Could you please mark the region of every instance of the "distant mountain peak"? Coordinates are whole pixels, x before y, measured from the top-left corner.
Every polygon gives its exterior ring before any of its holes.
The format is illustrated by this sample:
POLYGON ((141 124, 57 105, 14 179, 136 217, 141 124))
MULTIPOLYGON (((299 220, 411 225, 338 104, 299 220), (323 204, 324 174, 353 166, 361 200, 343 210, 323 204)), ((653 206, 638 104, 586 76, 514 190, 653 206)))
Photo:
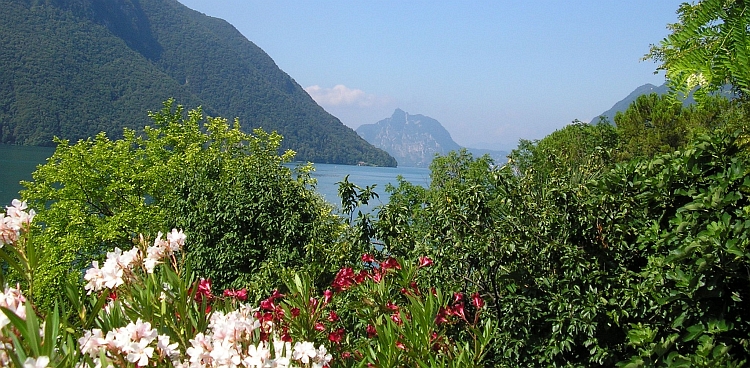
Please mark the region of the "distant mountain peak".
POLYGON ((360 136, 373 145, 393 155, 401 166, 408 166, 425 167, 429 165, 436 154, 446 154, 451 151, 460 149, 459 145, 452 139, 449 132, 436 120, 423 115, 411 115, 398 107, 390 117, 379 121, 374 124, 365 124, 359 127, 356 131, 360 136))

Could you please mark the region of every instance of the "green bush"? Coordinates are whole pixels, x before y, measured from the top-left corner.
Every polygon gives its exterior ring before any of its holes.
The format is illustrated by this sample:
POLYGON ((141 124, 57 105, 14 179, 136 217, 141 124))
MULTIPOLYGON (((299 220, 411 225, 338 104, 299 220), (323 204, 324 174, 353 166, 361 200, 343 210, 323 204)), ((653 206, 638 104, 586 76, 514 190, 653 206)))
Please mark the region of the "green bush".
POLYGON ((111 141, 104 134, 72 145, 65 141, 59 141, 55 154, 33 174, 33 181, 24 184, 23 198, 38 211, 34 238, 40 254, 35 289, 44 306, 51 307, 64 280, 80 278, 79 273, 93 259, 99 259, 116 246, 127 247, 139 233, 152 233, 161 228, 188 228, 193 242, 186 255, 199 275, 212 278, 219 287, 249 283, 261 294, 285 267, 304 267, 319 273, 333 268, 323 245, 335 243, 342 224, 328 205, 310 187, 309 166, 293 170, 284 166, 295 154, 291 151, 278 155, 281 136, 255 129, 254 135, 243 133, 236 121, 231 127, 224 118, 204 118, 200 109, 187 112, 169 100, 162 111, 150 114, 155 126, 145 128, 144 137, 126 129, 123 139, 111 141), (320 262, 310 262, 312 256, 320 262))

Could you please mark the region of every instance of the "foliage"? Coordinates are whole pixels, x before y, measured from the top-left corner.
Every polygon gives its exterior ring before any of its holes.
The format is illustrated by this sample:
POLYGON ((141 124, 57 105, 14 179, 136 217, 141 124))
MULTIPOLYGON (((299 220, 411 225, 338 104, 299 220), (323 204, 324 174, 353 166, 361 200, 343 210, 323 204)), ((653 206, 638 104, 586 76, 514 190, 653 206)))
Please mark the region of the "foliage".
MULTIPOLYGON (((750 296, 750 260, 746 227, 750 218, 748 195, 750 191, 750 162, 737 143, 742 131, 719 131, 709 136, 702 136, 683 151, 660 157, 650 162, 631 166, 617 172, 615 178, 632 183, 633 193, 650 202, 650 209, 656 213, 650 216, 650 223, 638 230, 636 243, 643 251, 647 262, 638 275, 640 283, 628 297, 646 313, 631 321, 628 333, 629 342, 640 351, 626 366, 648 366, 661 361, 677 366, 736 366, 746 363, 750 353, 747 300, 750 296)), ((621 185, 609 190, 623 189, 621 185)))
POLYGON ((748 312, 744 306, 749 290, 745 232, 748 160, 741 148, 742 124, 730 124, 707 135, 700 135, 683 150, 648 160, 635 160, 617 164, 611 160, 612 134, 608 129, 609 149, 595 148, 591 143, 577 144, 583 126, 570 126, 538 143, 530 143, 514 152, 512 163, 498 168, 486 159, 458 153, 435 159, 432 168, 432 184, 426 189, 403 182, 393 188, 390 203, 382 207, 374 227, 389 253, 411 255, 423 253, 436 261, 429 280, 462 290, 477 289, 486 297, 498 326, 494 348, 487 358, 499 366, 611 366, 619 362, 638 364, 736 364, 747 360, 748 312), (550 154, 565 151, 564 147, 577 147, 582 155, 550 154))
POLYGON ((661 63, 659 69, 666 70, 666 76, 673 89, 686 95, 696 87, 700 87, 695 93, 695 97, 699 100, 729 84, 745 99, 750 93, 750 36, 748 29, 750 22, 750 14, 747 2, 736 0, 702 0, 695 3, 683 3, 678 10, 678 22, 668 26, 672 33, 661 41, 659 45, 653 45, 646 57, 661 63))
MULTIPOLYGON (((341 268, 330 286, 321 296, 316 296, 307 277, 297 275, 285 283, 288 291, 280 306, 283 311, 278 322, 295 339, 307 340, 327 345, 339 358, 333 360, 332 365, 347 367, 377 366, 462 367, 481 366, 492 334, 493 322, 484 318, 484 301, 476 294, 469 297, 461 293, 445 294, 439 289, 422 283, 421 274, 433 264, 428 257, 419 257, 416 263, 390 257, 381 261, 369 254, 363 254, 359 266, 341 268)), ((273 304, 276 299, 270 298, 265 305, 273 304)))
POLYGON ((706 96, 700 104, 684 106, 669 95, 648 94, 640 96, 623 112, 618 112, 615 116, 615 122, 620 142, 620 150, 618 160, 622 161, 636 157, 650 158, 658 154, 670 153, 681 148, 702 133, 708 132, 722 125, 721 113, 730 108, 730 101, 720 96, 706 96))
POLYGON ((316 247, 333 243, 340 225, 329 206, 306 185, 311 184, 307 167, 296 173, 281 164, 291 159, 293 152, 276 155, 281 137, 258 130, 252 135, 242 133, 237 123, 232 127, 222 118, 204 118, 200 110, 192 110, 184 117, 182 107, 174 107, 170 100, 161 112, 151 114, 156 127, 146 127, 144 138, 127 129, 122 139, 111 141, 104 134, 72 145, 61 140, 54 155, 35 172, 23 195, 38 212, 39 225, 35 230, 40 261, 35 282, 42 298, 50 298, 42 304, 51 307, 55 293, 66 278, 77 279, 78 271, 116 246, 125 247, 136 234, 166 227, 190 228, 195 241, 187 253, 197 273, 213 278, 220 287, 236 283, 252 283, 260 293, 281 268, 302 266, 319 273, 325 269, 314 265, 326 265, 326 253, 316 247), (308 266, 308 255, 316 257, 320 261, 308 266))
POLYGON ((597 124, 591 125, 575 120, 569 125, 550 134, 541 140, 533 142, 526 140, 521 140, 517 149, 513 150, 510 156, 512 164, 520 175, 534 175, 540 180, 549 175, 559 176, 564 174, 560 171, 592 170, 596 171, 612 163, 612 151, 617 147, 618 137, 614 128, 608 124, 597 124))

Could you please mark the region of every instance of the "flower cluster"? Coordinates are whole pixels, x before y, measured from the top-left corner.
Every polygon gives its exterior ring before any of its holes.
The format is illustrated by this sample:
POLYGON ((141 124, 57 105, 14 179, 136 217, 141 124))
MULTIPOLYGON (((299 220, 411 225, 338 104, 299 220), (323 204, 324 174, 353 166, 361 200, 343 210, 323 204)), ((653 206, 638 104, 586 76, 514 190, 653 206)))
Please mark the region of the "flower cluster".
POLYGON ((395 258, 390 257, 382 262, 378 262, 371 254, 363 254, 361 260, 373 268, 369 271, 364 269, 355 274, 351 267, 342 268, 337 274, 334 279, 331 286, 337 292, 342 292, 355 285, 360 284, 366 280, 370 279, 377 283, 381 281, 384 275, 390 270, 400 270, 401 266, 395 258))
MULTIPOLYGON (((25 305, 26 299, 23 295, 18 285, 16 288, 8 287, 5 288, 4 292, 0 293, 0 307, 6 308, 20 318, 24 320, 26 319, 26 310, 25 305)), ((13 348, 13 346, 8 339, 6 339, 1 330, 0 333, 0 339, 2 340, 0 343, 0 366, 7 366, 10 362, 8 354, 13 348)), ((10 320, 5 313, 0 312, 0 329, 1 329, 9 324, 10 320)))
MULTIPOLYGON (((317 350, 311 342, 297 342, 292 346, 291 341, 285 341, 279 338, 273 338, 271 342, 263 338, 256 344, 254 340, 256 330, 265 330, 274 323, 256 318, 259 311, 243 303, 237 310, 227 313, 215 312, 210 316, 209 329, 206 334, 200 333, 190 340, 191 345, 186 352, 190 359, 181 366, 186 367, 246 367, 250 368, 273 367, 293 367, 295 362, 318 368, 326 367, 332 358, 322 344, 317 350)), ((268 336, 265 332, 259 336, 268 336)))
MULTIPOLYGON (((22 319, 26 319, 26 310, 24 304, 26 300, 21 291, 19 285, 15 288, 9 287, 5 288, 4 292, 0 293, 0 307, 6 308, 22 319)), ((0 313, 0 328, 4 327, 10 323, 9 319, 4 313, 0 313)))
MULTIPOLYGON (((208 367, 292 367, 301 365, 321 368, 327 366, 332 358, 323 345, 316 348, 310 342, 300 341, 293 344, 287 332, 279 338, 276 324, 283 316, 283 311, 275 301, 284 296, 277 291, 262 303, 260 308, 253 308, 246 304, 236 304, 233 311, 212 310, 212 303, 221 297, 214 296, 210 279, 199 279, 188 292, 193 297, 185 302, 197 302, 206 306, 207 328, 189 336, 189 346, 181 346, 177 342, 170 344, 170 337, 140 319, 125 326, 105 332, 100 329, 92 329, 78 340, 81 352, 89 356, 95 366, 134 364, 140 367, 168 360, 177 368, 208 367)), ((159 234, 153 244, 143 252, 137 247, 125 252, 117 248, 107 254, 107 259, 100 269, 95 261, 84 277, 89 293, 107 289, 113 292, 118 286, 136 284, 142 279, 137 277, 138 271, 151 274, 164 259, 171 257, 184 246, 185 238, 184 233, 174 230, 164 238, 159 234)), ((241 301, 247 300, 247 289, 234 290, 224 290, 223 296, 241 301)), ((110 310, 105 308, 105 316, 110 310)), ((172 265, 177 267, 173 259, 172 265)))
POLYGON ((19 238, 22 230, 30 224, 35 215, 35 211, 33 210, 26 212, 27 206, 26 201, 22 202, 17 199, 13 199, 12 206, 6 206, 6 214, 0 213, 0 247, 6 244, 9 245, 15 243, 19 238))
POLYGON ((139 319, 135 322, 130 322, 127 326, 111 330, 104 335, 101 329, 95 329, 88 331, 78 340, 81 352, 90 356, 97 367, 101 365, 100 356, 103 351, 107 358, 117 361, 123 357, 127 362, 134 363, 138 366, 147 366, 150 359, 157 360, 169 359, 176 363, 179 356, 178 343, 170 344, 170 338, 166 335, 159 335, 156 329, 152 328, 150 323, 139 319))
POLYGON ((153 273, 155 266, 160 263, 167 257, 173 257, 175 252, 179 251, 184 246, 185 236, 181 231, 174 229, 167 236, 166 240, 162 239, 163 233, 159 233, 153 245, 147 248, 145 258, 139 248, 135 247, 125 253, 119 248, 115 248, 114 251, 107 253, 107 258, 100 269, 98 261, 92 261, 92 268, 88 269, 84 277, 87 282, 85 288, 89 293, 96 292, 106 289, 112 290, 123 284, 133 273, 133 268, 141 263, 148 273, 153 273))

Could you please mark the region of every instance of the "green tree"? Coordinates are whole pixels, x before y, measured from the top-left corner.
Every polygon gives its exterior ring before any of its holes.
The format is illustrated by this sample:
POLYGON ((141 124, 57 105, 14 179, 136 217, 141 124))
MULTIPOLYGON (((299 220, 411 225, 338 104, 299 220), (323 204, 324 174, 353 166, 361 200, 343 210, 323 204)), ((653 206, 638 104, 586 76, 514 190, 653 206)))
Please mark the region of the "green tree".
POLYGON ((620 156, 617 160, 626 160, 635 157, 641 157, 650 158, 657 154, 669 153, 681 148, 697 136, 701 134, 712 130, 723 124, 722 113, 730 108, 730 102, 722 96, 708 96, 703 99, 700 104, 685 106, 668 95, 649 94, 640 96, 623 112, 618 112, 615 116, 615 122, 620 142, 620 156))
POLYGON ((657 69, 666 71, 666 77, 673 89, 686 95, 697 87, 696 98, 700 99, 728 84, 732 86, 741 97, 747 98, 750 94, 750 4, 742 0, 702 0, 695 3, 683 3, 678 10, 678 23, 668 25, 672 33, 656 45, 652 45, 650 52, 644 57, 661 63, 657 69))
POLYGON ((187 256, 199 276, 212 278, 218 287, 252 284, 259 294, 270 285, 285 268, 327 265, 321 246, 335 242, 341 223, 326 203, 310 188, 309 166, 295 171, 284 166, 295 154, 290 151, 277 155, 281 136, 256 129, 252 135, 241 132, 238 122, 231 126, 222 118, 204 118, 200 109, 187 112, 169 100, 160 112, 151 114, 155 127, 145 127, 144 137, 126 129, 123 139, 111 141, 104 134, 72 145, 60 140, 57 150, 50 160, 33 174, 34 181, 26 183, 22 195, 38 213, 38 225, 35 230, 41 257, 37 291, 48 294, 48 304, 53 301, 55 288, 66 278, 77 278, 79 271, 114 247, 127 248, 139 233, 152 234, 161 229, 182 228, 191 239, 187 256), (320 262, 308 262, 314 255, 320 262))

